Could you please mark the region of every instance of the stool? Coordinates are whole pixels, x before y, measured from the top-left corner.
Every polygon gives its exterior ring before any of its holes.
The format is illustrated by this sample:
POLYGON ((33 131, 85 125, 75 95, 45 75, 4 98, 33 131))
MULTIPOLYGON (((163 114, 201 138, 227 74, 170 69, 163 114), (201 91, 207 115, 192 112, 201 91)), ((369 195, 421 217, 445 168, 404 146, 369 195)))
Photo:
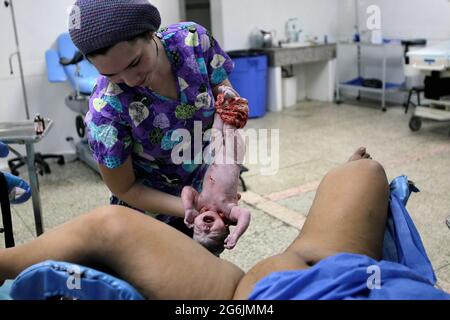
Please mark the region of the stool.
MULTIPOLYGON (((49 159, 56 159, 59 166, 60 165, 64 165, 65 161, 64 156, 60 155, 35 153, 35 164, 38 172, 41 176, 45 173, 46 174, 50 174, 51 170, 49 165, 46 160, 49 159)), ((12 174, 19 176, 18 169, 23 166, 27 165, 26 157, 17 157, 12 159, 8 160, 8 165, 12 174)))

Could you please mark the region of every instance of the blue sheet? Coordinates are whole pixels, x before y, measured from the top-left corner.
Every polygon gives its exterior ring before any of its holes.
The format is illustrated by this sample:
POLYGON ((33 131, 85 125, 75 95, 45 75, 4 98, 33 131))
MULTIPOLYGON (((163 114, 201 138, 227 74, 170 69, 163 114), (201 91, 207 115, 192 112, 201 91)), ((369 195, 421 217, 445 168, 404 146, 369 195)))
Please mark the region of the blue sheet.
POLYGON ((10 294, 13 299, 18 300, 44 300, 55 297, 70 297, 79 300, 143 300, 142 295, 128 283, 113 276, 94 269, 72 263, 62 262, 58 262, 49 260, 32 266, 21 272, 12 284, 10 288, 10 294))
POLYGON ((6 280, 4 284, 1 286, 0 287, 0 300, 12 300, 12 297, 10 296, 10 292, 13 281, 11 280, 6 280))
POLYGON ((8 156, 9 152, 8 146, 4 144, 4 143, 0 141, 0 158, 4 158, 8 156))
POLYGON ((413 185, 409 184, 406 176, 399 176, 391 184, 390 207, 383 248, 383 257, 380 262, 366 256, 356 254, 342 253, 324 259, 309 269, 278 272, 273 273, 258 282, 248 298, 252 300, 286 300, 291 299, 308 300, 329 299, 333 300, 346 299, 441 299, 450 300, 450 295, 434 287, 436 283, 436 277, 417 230, 405 207, 411 191, 418 191, 413 185))

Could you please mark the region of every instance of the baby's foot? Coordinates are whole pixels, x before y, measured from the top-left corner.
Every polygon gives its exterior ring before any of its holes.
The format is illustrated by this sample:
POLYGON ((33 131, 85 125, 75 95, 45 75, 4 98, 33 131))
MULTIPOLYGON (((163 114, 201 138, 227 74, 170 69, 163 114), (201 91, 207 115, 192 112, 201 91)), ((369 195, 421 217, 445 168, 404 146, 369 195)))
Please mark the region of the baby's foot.
POLYGON ((230 235, 225 239, 224 244, 224 246, 225 248, 230 250, 234 248, 236 244, 236 241, 232 235, 230 235))
POLYGON ((349 159, 348 161, 354 161, 364 159, 372 159, 369 153, 366 152, 366 148, 364 147, 359 147, 349 159))

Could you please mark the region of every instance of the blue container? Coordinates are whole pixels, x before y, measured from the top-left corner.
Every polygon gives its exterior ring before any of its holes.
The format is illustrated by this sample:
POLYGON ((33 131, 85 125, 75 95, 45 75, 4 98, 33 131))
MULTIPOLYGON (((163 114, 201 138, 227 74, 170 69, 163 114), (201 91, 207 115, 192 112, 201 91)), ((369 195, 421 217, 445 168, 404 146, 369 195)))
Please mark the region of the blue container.
POLYGON ((228 53, 235 63, 235 67, 232 73, 230 74, 229 79, 233 86, 240 95, 248 100, 249 104, 249 118, 256 118, 264 116, 266 112, 267 94, 267 70, 268 60, 266 55, 259 52, 247 51, 236 51, 228 53))

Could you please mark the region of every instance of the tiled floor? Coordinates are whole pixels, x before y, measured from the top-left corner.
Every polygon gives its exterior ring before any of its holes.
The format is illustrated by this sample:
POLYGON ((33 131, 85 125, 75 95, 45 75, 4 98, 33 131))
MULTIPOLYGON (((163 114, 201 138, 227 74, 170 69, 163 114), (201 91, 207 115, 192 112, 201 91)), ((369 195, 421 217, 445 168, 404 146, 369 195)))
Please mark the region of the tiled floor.
MULTIPOLYGON (((345 161, 358 146, 366 146, 371 155, 385 166, 389 179, 405 173, 422 191, 411 197, 408 208, 420 233, 441 285, 450 291, 450 231, 445 224, 445 219, 450 213, 450 139, 448 135, 450 123, 425 123, 420 132, 412 133, 408 128, 409 115, 403 115, 403 108, 391 108, 384 114, 378 107, 346 105, 311 102, 305 102, 278 114, 272 113, 263 118, 250 121, 248 128, 280 129, 279 169, 276 175, 262 175, 258 164, 248 164, 250 171, 244 175, 249 191, 243 195, 243 200, 253 213, 252 223, 234 250, 225 253, 221 256, 247 270, 260 260, 279 252, 291 243, 305 219, 321 178, 328 170, 345 161)), ((53 173, 40 179, 45 227, 49 229, 81 213, 108 203, 108 193, 99 176, 79 162, 72 162, 63 167, 52 165, 53 173)), ((33 238, 34 230, 31 202, 14 208, 14 223, 16 240, 19 244, 33 238)))

